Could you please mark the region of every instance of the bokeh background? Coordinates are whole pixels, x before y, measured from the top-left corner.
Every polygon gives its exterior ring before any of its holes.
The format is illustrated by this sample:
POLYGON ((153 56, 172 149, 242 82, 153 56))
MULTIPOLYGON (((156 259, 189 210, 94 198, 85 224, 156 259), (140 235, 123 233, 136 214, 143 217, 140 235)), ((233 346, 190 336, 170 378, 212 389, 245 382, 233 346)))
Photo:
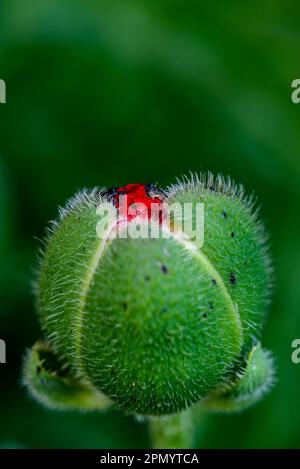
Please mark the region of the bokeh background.
POLYGON ((0 365, 0 447, 59 448, 147 447, 149 443, 145 424, 115 411, 102 414, 57 413, 45 410, 30 400, 19 381, 23 351, 40 336, 31 289, 37 247, 47 221, 56 216, 57 208, 79 188, 100 185, 114 186, 130 182, 158 182, 163 186, 188 171, 211 171, 230 175, 256 193, 262 206, 262 215, 271 236, 276 282, 276 286, 268 323, 264 335, 264 345, 273 350, 277 359, 279 381, 270 396, 250 411, 234 416, 208 416, 199 430, 197 438, 199 447, 214 448, 289 448, 300 447, 300 367, 291 363, 291 341, 300 336, 300 216, 300 106, 291 103, 291 81, 300 77, 299 46, 300 42, 299 1, 283 0, 241 2, 237 1, 121 0, 98 1, 86 0, 0 0, 0 77, 7 82, 7 104, 0 106, 0 336, 7 344, 7 365, 0 365))

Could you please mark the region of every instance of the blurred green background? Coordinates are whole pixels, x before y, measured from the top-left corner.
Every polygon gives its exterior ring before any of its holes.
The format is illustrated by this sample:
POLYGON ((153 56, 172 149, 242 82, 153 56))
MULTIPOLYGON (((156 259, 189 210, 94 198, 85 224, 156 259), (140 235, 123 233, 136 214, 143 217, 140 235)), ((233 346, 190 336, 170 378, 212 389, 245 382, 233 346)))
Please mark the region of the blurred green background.
POLYGON ((132 182, 158 182, 162 185, 191 170, 221 172, 243 183, 249 191, 255 190, 262 207, 262 215, 271 236, 276 282, 273 302, 264 335, 264 345, 273 350, 277 358, 279 380, 271 395, 253 409, 236 416, 209 416, 198 433, 198 447, 287 448, 300 447, 300 367, 291 363, 291 341, 300 336, 300 211, 300 106, 291 103, 291 81, 300 77, 299 45, 300 37, 299 20, 300 6, 298 1, 284 0, 241 2, 235 1, 121 0, 117 1, 61 0, 0 0, 0 77, 7 83, 7 104, 0 106, 0 337, 7 342, 7 365, 0 365, 0 446, 40 448, 146 447, 149 443, 145 424, 115 411, 99 414, 56 413, 45 410, 30 400, 20 382, 22 354, 40 335, 31 290, 37 247, 47 221, 56 216, 57 208, 79 188, 100 185, 112 186, 132 182))

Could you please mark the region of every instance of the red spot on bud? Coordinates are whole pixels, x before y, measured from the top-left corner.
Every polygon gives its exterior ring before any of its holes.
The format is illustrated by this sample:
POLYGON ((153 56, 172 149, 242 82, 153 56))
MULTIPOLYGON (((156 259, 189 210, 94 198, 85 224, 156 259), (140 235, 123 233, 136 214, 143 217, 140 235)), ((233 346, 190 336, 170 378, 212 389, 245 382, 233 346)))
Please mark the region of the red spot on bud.
POLYGON ((121 216, 123 216, 129 221, 133 220, 137 216, 150 219, 153 216, 158 218, 161 223, 162 215, 160 208, 163 201, 162 197, 157 189, 152 186, 141 184, 128 184, 124 186, 116 188, 112 197, 113 202, 118 209, 121 216))

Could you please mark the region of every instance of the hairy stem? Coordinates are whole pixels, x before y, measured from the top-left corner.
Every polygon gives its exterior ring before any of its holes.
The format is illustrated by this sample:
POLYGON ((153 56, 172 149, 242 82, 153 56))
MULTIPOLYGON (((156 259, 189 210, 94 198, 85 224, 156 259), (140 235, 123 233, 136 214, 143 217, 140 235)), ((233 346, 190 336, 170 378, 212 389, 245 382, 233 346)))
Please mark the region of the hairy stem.
POLYGON ((149 421, 150 435, 152 442, 152 447, 156 449, 167 449, 190 448, 194 447, 194 435, 195 431, 193 417, 191 408, 184 411, 170 416, 158 417, 153 418, 149 421))

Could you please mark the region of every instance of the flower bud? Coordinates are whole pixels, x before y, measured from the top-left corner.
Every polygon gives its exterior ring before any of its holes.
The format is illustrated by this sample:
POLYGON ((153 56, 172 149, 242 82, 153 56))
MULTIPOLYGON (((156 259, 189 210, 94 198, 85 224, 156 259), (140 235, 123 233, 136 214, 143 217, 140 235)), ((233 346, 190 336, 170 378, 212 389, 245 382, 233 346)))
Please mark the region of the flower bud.
MULTIPOLYGON (((245 368, 245 357, 260 337, 269 298, 270 270, 264 232, 250 200, 244 197, 243 190, 219 176, 215 179, 210 175, 187 179, 161 192, 154 187, 135 184, 107 191, 99 190, 85 191, 75 196, 61 212, 58 221, 51 224, 41 257, 36 289, 38 314, 44 334, 55 356, 68 367, 69 372, 77 383, 81 382, 120 409, 142 415, 163 415, 178 412, 210 396, 221 396, 223 390, 236 385, 240 370, 245 368), (198 203, 204 206, 204 240, 199 239, 185 220, 184 204, 192 204, 191 216, 196 218, 198 203), (109 216, 99 230, 99 218, 104 208, 108 208, 109 216), (121 195, 129 196, 129 208, 122 211, 121 195), (166 208, 175 204, 179 208, 166 218, 166 208), (159 208, 155 221, 151 213, 151 204, 159 208), (156 226, 159 236, 151 236, 151 223, 156 226)), ((33 368, 28 369, 29 360, 25 365, 26 383, 36 389, 37 383, 33 368)))

